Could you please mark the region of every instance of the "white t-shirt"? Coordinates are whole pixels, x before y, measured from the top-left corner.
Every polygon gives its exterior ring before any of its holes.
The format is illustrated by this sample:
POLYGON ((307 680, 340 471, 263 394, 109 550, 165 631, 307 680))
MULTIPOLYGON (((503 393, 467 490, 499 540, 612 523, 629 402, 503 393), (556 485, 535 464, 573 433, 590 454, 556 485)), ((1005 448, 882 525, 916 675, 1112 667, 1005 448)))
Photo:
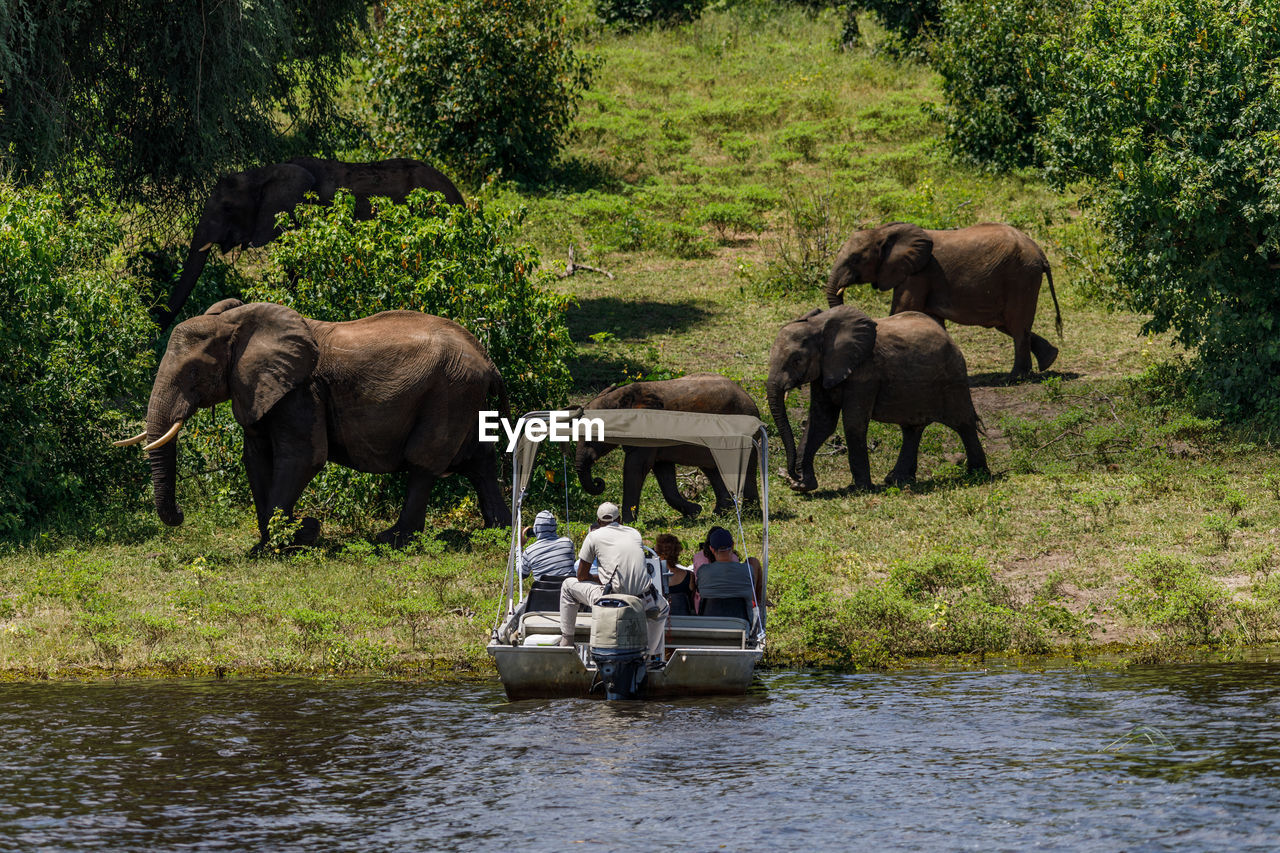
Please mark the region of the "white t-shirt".
POLYGON ((579 559, 591 563, 594 559, 599 561, 599 580, 602 585, 611 586, 614 593, 625 594, 642 597, 651 584, 645 560, 641 536, 637 530, 615 522, 588 532, 579 551, 579 559))

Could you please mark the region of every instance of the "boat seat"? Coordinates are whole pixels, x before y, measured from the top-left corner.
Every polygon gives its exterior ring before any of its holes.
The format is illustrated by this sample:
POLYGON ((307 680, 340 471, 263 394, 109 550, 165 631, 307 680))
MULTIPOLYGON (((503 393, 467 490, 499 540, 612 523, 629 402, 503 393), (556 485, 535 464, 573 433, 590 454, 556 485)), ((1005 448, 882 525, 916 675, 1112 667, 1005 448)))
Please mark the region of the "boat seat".
MULTIPOLYGON (((558 612, 525 612, 520 619, 519 631, 522 636, 528 636, 537 634, 561 636, 559 613, 558 612)), ((589 642, 592 619, 591 613, 579 613, 576 619, 575 628, 575 642, 589 642)))
POLYGON ((668 648, 746 648, 746 642, 749 629, 749 621, 737 618, 702 616, 671 616, 670 627, 667 644, 668 648))
POLYGON ((526 611, 558 612, 560 607, 561 586, 569 576, 535 578, 527 598, 526 611))

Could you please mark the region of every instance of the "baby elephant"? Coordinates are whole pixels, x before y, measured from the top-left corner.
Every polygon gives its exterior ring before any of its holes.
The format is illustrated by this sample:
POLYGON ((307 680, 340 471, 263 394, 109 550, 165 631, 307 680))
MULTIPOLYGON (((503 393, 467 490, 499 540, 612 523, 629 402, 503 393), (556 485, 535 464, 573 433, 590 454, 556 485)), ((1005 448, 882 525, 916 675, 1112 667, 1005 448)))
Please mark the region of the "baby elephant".
POLYGON ((885 480, 889 484, 911 483, 915 480, 919 445, 925 426, 937 421, 957 431, 963 441, 970 471, 987 471, 985 455, 977 434, 979 421, 969 392, 965 359, 947 332, 925 313, 906 312, 875 321, 854 306, 846 305, 823 311, 817 310, 782 327, 771 349, 766 398, 786 450, 788 476, 795 491, 810 491, 818 488, 813 467, 814 456, 843 415, 853 486, 863 491, 871 488, 866 436, 869 420, 899 424, 903 434, 902 448, 895 467, 885 480), (786 393, 804 383, 810 383, 811 403, 809 422, 802 439, 799 460, 786 410, 786 393))

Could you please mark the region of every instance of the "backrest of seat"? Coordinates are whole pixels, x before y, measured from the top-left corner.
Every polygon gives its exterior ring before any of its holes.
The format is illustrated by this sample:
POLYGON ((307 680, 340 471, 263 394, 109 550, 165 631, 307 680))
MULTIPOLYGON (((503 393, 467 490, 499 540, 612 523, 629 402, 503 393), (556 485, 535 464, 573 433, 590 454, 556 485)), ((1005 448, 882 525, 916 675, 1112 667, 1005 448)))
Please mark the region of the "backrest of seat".
POLYGON ((741 598, 702 598, 700 602, 699 615, 711 617, 728 617, 741 619, 749 624, 751 623, 750 600, 741 598))
POLYGON ((559 611, 560 603, 561 587, 567 576, 549 577, 535 579, 529 593, 525 608, 526 612, 545 611, 559 611))

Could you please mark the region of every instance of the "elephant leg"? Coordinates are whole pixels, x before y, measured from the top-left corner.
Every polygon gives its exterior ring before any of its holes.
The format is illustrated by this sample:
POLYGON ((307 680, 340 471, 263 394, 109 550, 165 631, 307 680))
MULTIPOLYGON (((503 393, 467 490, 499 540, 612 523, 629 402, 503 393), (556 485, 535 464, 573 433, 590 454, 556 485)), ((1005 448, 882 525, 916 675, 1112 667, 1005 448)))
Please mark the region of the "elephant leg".
POLYGON ((485 527, 509 527, 511 523, 511 513, 498 482, 497 464, 494 453, 486 446, 482 446, 475 461, 464 473, 476 491, 485 527))
POLYGON ((897 462, 885 481, 887 485, 902 485, 915 482, 918 465, 918 452, 925 425, 901 425, 902 443, 897 462))
POLYGON ((627 523, 634 522, 637 516, 641 493, 645 480, 654 466, 656 459, 656 449, 627 447, 625 451, 623 485, 622 522, 627 523))
POLYGON ((962 441, 966 452, 966 463, 969 471, 986 473, 989 471, 986 460, 985 453, 979 438, 977 427, 973 424, 966 424, 955 428, 962 441))
POLYGON ((870 491, 872 488, 867 447, 867 432, 869 421, 867 414, 860 412, 851 412, 846 410, 844 414, 846 443, 848 451, 848 459, 853 489, 860 491, 870 491))
POLYGON ((374 540, 379 544, 389 544, 396 548, 404 548, 415 534, 423 530, 427 507, 433 485, 436 479, 435 475, 421 468, 414 468, 409 471, 405 500, 398 520, 392 527, 378 534, 374 540))
MULTIPOLYGON (((281 509, 289 520, 293 520, 295 504, 305 488, 326 463, 328 451, 326 428, 322 405, 314 395, 316 391, 308 389, 292 392, 284 397, 269 414, 266 429, 270 436, 271 454, 271 475, 268 493, 268 518, 277 508, 281 509)), ((319 520, 305 516, 293 538, 293 545, 304 546, 313 544, 318 537, 320 527, 319 520)))
POLYGON ((1013 368, 1009 378, 1015 380, 1024 378, 1031 373, 1030 334, 1029 330, 1018 333, 1010 331, 1008 327, 1002 326, 997 329, 1013 338, 1015 346, 1015 355, 1013 368))
POLYGON ((268 525, 273 509, 269 497, 272 468, 271 442, 265 436, 253 435, 246 431, 243 441, 242 461, 244 465, 255 509, 260 537, 259 548, 268 541, 268 525))
POLYGON ((1059 349, 1044 338, 1033 332, 1028 332, 1030 339, 1030 349, 1036 360, 1040 372, 1047 371, 1055 361, 1059 353, 1059 349))
POLYGON ((700 514, 702 507, 695 502, 687 500, 679 491, 674 463, 666 461, 656 461, 653 466, 653 473, 663 496, 668 505, 675 509, 683 515, 692 517, 700 514))
POLYGON ((834 431, 838 423, 839 409, 818 388, 818 383, 811 384, 811 397, 810 416, 801 443, 801 457, 799 462, 800 482, 791 484, 792 490, 800 492, 812 491, 818 487, 813 462, 818 450, 834 431))
POLYGON ((706 476, 716 496, 715 510, 717 513, 730 511, 734 509, 734 499, 723 478, 715 467, 701 469, 706 476))

